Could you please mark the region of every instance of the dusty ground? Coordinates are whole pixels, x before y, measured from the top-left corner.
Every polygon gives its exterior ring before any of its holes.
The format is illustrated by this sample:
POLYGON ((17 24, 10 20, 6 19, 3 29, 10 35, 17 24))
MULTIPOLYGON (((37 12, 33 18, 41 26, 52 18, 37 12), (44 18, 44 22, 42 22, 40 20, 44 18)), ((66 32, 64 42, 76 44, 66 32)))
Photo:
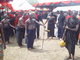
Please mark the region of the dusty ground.
MULTIPOLYGON (((66 49, 67 48, 61 48, 59 45, 59 40, 56 38, 50 39, 52 40, 46 39, 47 37, 47 33, 46 31, 44 36, 43 35, 44 30, 43 27, 41 27, 40 36, 41 39, 39 40, 36 39, 34 45, 34 47, 37 49, 29 50, 31 51, 27 50, 26 45, 23 40, 24 47, 20 48, 18 46, 16 42, 16 38, 11 38, 11 40, 13 43, 14 44, 9 44, 7 45, 7 49, 4 50, 4 60, 65 60, 66 57, 68 57, 68 53, 66 49), (42 47, 43 37, 44 37, 44 41, 43 48, 42 47)), ((76 46, 75 59, 76 60, 80 60, 80 50, 79 46, 76 46)))

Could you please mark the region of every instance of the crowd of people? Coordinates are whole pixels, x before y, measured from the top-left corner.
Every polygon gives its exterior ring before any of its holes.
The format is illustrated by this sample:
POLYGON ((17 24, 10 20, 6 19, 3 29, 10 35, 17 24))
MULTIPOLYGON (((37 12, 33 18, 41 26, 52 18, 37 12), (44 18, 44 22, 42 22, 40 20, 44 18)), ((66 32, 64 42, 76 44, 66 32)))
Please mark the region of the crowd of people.
POLYGON ((66 47, 69 53, 69 58, 67 59, 71 59, 72 58, 74 60, 75 50, 75 45, 78 44, 78 40, 80 45, 80 39, 78 39, 80 32, 80 12, 78 11, 74 11, 68 10, 70 11, 64 11, 66 12, 62 11, 52 12, 53 11, 47 12, 39 12, 37 11, 33 13, 29 12, 23 12, 25 11, 19 12, 15 12, 7 13, 1 12, 0 15, 0 24, 1 22, 3 26, 3 30, 4 38, 6 43, 10 43, 9 37, 10 38, 11 36, 15 36, 17 38, 17 42, 20 48, 21 47, 23 46, 22 41, 24 37, 25 39, 25 41, 27 45, 28 50, 33 49, 34 49, 33 44, 34 44, 34 40, 37 38, 38 39, 40 39, 39 33, 40 31, 40 25, 44 27, 44 28, 46 27, 45 24, 48 23, 47 25, 48 25, 47 29, 48 31, 47 35, 48 34, 47 38, 48 36, 48 39, 53 39, 53 37, 55 37, 59 38, 61 41, 63 38, 66 43, 66 47), (54 31, 57 26, 58 31, 56 32, 56 36, 55 35, 55 31, 54 31), (43 22, 44 19, 46 19, 46 22, 43 22), (39 22, 41 21, 42 23, 39 22), (64 38, 63 36, 64 34, 64 38))

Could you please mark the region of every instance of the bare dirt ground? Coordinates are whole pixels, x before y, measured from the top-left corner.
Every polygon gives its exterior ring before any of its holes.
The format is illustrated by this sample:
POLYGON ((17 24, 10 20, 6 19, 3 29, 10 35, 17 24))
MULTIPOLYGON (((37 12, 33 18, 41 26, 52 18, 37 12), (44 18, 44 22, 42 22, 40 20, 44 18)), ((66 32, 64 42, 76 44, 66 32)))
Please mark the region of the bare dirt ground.
MULTIPOLYGON (((8 44, 6 49, 4 51, 4 60, 65 60, 66 58, 67 56, 68 58, 68 52, 65 47, 61 48, 59 45, 59 40, 56 38, 50 39, 46 39, 47 37, 47 33, 46 31, 44 37, 43 35, 44 31, 43 27, 39 27, 41 28, 40 31, 40 40, 38 40, 36 39, 34 43, 34 47, 37 49, 27 50, 26 45, 24 41, 23 39, 23 41, 24 47, 20 48, 21 47, 18 47, 16 40, 16 38, 15 37, 10 39, 13 43, 14 44, 8 44), (43 49, 42 47, 43 37, 44 39, 43 49)), ((80 49, 78 45, 76 45, 75 58, 75 60, 80 60, 80 49)))

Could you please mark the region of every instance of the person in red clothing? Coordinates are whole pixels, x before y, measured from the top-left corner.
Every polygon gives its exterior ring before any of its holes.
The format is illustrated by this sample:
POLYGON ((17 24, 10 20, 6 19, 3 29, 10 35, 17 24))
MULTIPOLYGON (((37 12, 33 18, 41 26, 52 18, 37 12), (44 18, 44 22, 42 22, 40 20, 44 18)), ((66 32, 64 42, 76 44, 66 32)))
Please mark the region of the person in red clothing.
POLYGON ((72 13, 74 13, 70 10, 67 12, 68 16, 67 14, 66 19, 70 19, 68 18, 72 17, 72 13))
POLYGON ((18 16, 15 17, 14 26, 16 27, 18 23, 19 18, 18 17, 18 16))
POLYGON ((25 22, 29 17, 28 13, 27 15, 26 13, 23 18, 23 22, 25 25, 25 22))

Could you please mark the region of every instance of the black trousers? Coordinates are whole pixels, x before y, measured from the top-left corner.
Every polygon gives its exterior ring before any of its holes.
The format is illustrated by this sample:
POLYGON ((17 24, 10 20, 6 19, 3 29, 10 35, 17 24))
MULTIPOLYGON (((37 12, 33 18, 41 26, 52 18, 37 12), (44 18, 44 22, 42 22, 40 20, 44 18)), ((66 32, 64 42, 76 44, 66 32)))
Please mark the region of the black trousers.
POLYGON ((27 41, 27 48, 33 48, 34 41, 35 37, 35 29, 31 29, 33 30, 28 30, 27 41))
POLYGON ((38 24, 36 27, 36 38, 39 38, 40 26, 38 24))
POLYGON ((58 37, 61 38, 62 38, 64 30, 63 27, 58 27, 58 37))
POLYGON ((16 30, 16 36, 18 45, 21 46, 22 44, 22 40, 24 37, 24 33, 25 29, 23 28, 21 28, 17 27, 16 30))
POLYGON ((5 28, 3 28, 4 35, 5 41, 6 42, 10 43, 9 42, 10 34, 11 33, 9 27, 5 28))

